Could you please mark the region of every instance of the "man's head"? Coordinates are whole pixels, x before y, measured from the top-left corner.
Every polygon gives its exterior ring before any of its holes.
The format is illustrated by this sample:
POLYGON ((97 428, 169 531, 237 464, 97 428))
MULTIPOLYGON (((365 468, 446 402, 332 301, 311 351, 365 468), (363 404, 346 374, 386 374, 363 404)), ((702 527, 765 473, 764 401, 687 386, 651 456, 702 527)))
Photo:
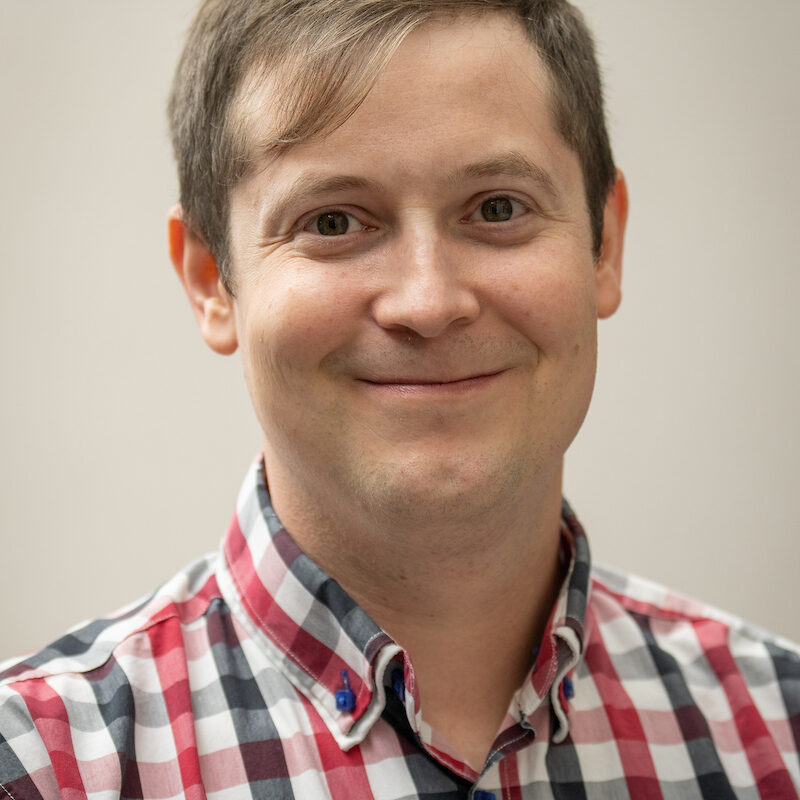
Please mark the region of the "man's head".
MULTIPOLYGON (((603 196, 599 239, 586 203, 585 163, 561 130, 586 123, 562 122, 553 96, 551 71, 531 43, 528 28, 513 15, 495 10, 434 16, 405 34, 369 78, 370 89, 346 115, 311 135, 292 133, 292 146, 261 154, 226 190, 228 250, 235 292, 221 285, 212 249, 185 224, 185 212, 174 211, 171 224, 172 255, 208 344, 223 354, 240 347, 248 388, 264 434, 265 460, 275 507, 285 519, 287 505, 337 515, 340 525, 359 509, 369 518, 462 521, 537 494, 558 505, 561 461, 586 412, 594 381, 597 317, 612 314, 620 299, 619 277, 626 204, 623 182, 603 196)), ((283 81, 251 69, 235 109, 244 141, 273 143, 286 133, 286 110, 270 101, 281 92, 283 81)), ((344 72, 342 92, 352 84, 344 72)))
POLYGON ((605 200, 613 185, 615 172, 605 124, 601 86, 592 40, 578 10, 564 0, 241 0, 205 0, 193 25, 175 76, 169 106, 169 117, 180 180, 182 209, 187 224, 208 243, 226 288, 233 292, 228 216, 230 189, 270 155, 336 128, 357 109, 398 46, 411 31, 432 19, 502 11, 520 22, 547 71, 549 101, 557 131, 580 158, 595 255, 600 251, 605 200), (267 130, 257 128, 252 119, 267 110, 275 123, 267 130))

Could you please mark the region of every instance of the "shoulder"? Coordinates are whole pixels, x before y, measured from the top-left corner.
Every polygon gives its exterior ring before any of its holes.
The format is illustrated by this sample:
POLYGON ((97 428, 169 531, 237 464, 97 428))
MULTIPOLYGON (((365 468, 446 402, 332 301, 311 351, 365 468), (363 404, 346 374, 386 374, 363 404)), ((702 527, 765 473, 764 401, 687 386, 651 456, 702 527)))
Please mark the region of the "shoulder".
POLYGON ((84 622, 72 628, 60 638, 38 651, 0 663, 0 687, 36 679, 50 679, 60 675, 90 673, 100 668, 126 643, 146 633, 150 628, 172 619, 181 624, 188 624, 205 614, 212 599, 220 596, 215 577, 216 553, 195 561, 150 595, 131 604, 105 617, 84 622))
POLYGON ((0 665, 0 782, 12 795, 25 797, 56 796, 64 775, 73 771, 78 781, 78 762, 115 763, 117 772, 133 739, 134 710, 139 724, 169 724, 169 720, 147 719, 148 709, 141 701, 164 691, 173 674, 180 675, 187 660, 187 651, 204 648, 192 631, 205 628, 205 620, 222 602, 215 575, 216 556, 209 556, 193 563, 151 595, 107 617, 80 624, 43 649, 0 665), (50 762, 57 753, 59 765, 50 762))
POLYGON ((608 622, 612 622, 615 614, 635 617, 642 625, 660 633, 680 630, 686 626, 692 626, 701 633, 713 631, 724 636, 730 641, 739 641, 743 646, 747 641, 760 644, 769 644, 800 657, 800 645, 777 635, 714 606, 702 602, 650 580, 604 566, 593 565, 591 572, 591 588, 594 610, 609 614, 608 622))
POLYGON ((657 676, 662 680, 679 680, 697 700, 718 698, 736 714, 736 708, 747 707, 757 711, 763 719, 790 719, 800 711, 800 646, 717 608, 704 604, 651 581, 604 567, 592 567, 589 614, 590 640, 609 653, 611 662, 623 664, 627 678, 657 676))

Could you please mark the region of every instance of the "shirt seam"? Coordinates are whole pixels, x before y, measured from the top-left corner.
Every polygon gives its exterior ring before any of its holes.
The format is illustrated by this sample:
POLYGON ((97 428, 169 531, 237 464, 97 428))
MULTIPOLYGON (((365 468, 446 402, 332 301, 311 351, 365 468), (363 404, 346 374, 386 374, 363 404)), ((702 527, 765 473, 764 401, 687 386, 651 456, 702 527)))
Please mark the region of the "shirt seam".
MULTIPOLYGON (((771 642, 776 642, 781 638, 767 630, 759 630, 744 620, 734 616, 730 616, 721 611, 717 615, 712 607, 707 613, 694 613, 670 610, 661 608, 651 600, 644 600, 628 594, 611 589, 601 579, 592 577, 593 590, 604 593, 620 604, 627 613, 638 613, 635 607, 638 604, 647 608, 646 615, 651 619, 672 623, 683 622, 689 623, 708 622, 713 622, 723 627, 728 631, 744 636, 749 640, 756 643, 771 642)), ((686 599, 701 604, 702 602, 687 597, 686 599)))
MULTIPOLYGON (((150 620, 135 629, 121 639, 115 642, 106 656, 100 661, 82 670, 78 669, 67 669, 56 671, 51 671, 41 674, 23 674, 0 680, 0 687, 6 686, 12 688, 14 684, 63 676, 85 676, 107 665, 120 647, 131 639, 162 623, 175 619, 181 620, 177 613, 171 613, 165 616, 150 620)), ((211 603, 215 600, 225 601, 220 596, 214 596, 205 608, 203 612, 192 620, 193 623, 206 616, 210 609, 211 603)), ((26 672, 32 672, 43 669, 45 667, 31 667, 26 672)), ((54 656, 50 661, 63 656, 54 656)), ((1 782, 0 787, 7 791, 1 782)))
MULTIPOLYGON (((331 691, 316 673, 310 668, 303 661, 285 642, 282 636, 279 636, 272 626, 268 625, 247 597, 233 567, 233 560, 228 549, 228 542, 226 541, 223 547, 223 560, 222 567, 230 577, 234 585, 235 590, 243 609, 260 623, 260 630, 277 644, 284 655, 306 673, 318 685, 322 686, 329 692, 331 691)), ((358 699, 370 693, 365 679, 359 674, 361 681, 361 686, 357 695, 358 699)), ((366 657, 363 652, 359 652, 366 663, 366 657)), ((372 638, 381 634, 377 632, 372 638)), ((339 627, 344 633, 344 628, 339 627)))
POLYGON ((507 742, 500 748, 496 748, 491 750, 487 758, 488 762, 494 755, 499 754, 504 749, 523 739, 527 736, 527 731, 525 731, 513 739, 507 742))
MULTIPOLYGON (((226 573, 230 575, 233 582, 239 599, 244 609, 260 623, 260 629, 277 643, 283 653, 294 663, 302 669, 317 683, 323 685, 319 678, 291 649, 272 627, 268 625, 247 597, 233 567, 233 560, 228 549, 228 542, 226 541, 223 548, 226 573)), ((279 606, 284 613, 283 608, 279 606)))
POLYGON ((14 796, 6 787, 2 782, 0 782, 0 786, 6 794, 11 800, 17 800, 14 796))

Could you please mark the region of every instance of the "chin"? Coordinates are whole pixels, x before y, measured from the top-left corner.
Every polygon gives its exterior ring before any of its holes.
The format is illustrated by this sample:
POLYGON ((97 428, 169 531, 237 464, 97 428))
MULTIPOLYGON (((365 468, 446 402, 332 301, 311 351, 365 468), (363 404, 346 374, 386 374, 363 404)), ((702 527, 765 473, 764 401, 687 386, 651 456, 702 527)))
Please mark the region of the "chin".
POLYGON ((529 452, 524 459, 518 454, 485 451, 477 453, 459 453, 447 458, 442 453, 428 454, 416 454, 403 460, 379 461, 373 465, 368 475, 362 475, 357 486, 352 487, 361 498, 364 505, 380 515, 395 517, 425 525, 437 519, 450 524, 468 521, 483 513, 490 512, 515 499, 522 490, 533 471, 529 452))

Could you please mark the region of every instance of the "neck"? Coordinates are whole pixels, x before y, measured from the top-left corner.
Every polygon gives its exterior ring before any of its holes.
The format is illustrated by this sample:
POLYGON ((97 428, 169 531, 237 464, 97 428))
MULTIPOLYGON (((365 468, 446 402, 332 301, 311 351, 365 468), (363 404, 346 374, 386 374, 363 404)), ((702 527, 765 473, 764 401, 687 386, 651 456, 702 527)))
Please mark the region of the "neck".
POLYGON ((283 485, 280 473, 269 472, 270 491, 276 512, 303 549, 329 574, 406 650, 413 666, 425 720, 451 743, 467 762, 479 771, 513 696, 532 665, 532 649, 538 645, 561 581, 558 559, 561 497, 561 467, 546 479, 487 509, 472 507, 465 513, 399 515, 365 514, 363 507, 340 508, 334 501, 323 510, 303 497, 296 485, 283 485), (474 698, 466 706, 463 697, 474 698))

